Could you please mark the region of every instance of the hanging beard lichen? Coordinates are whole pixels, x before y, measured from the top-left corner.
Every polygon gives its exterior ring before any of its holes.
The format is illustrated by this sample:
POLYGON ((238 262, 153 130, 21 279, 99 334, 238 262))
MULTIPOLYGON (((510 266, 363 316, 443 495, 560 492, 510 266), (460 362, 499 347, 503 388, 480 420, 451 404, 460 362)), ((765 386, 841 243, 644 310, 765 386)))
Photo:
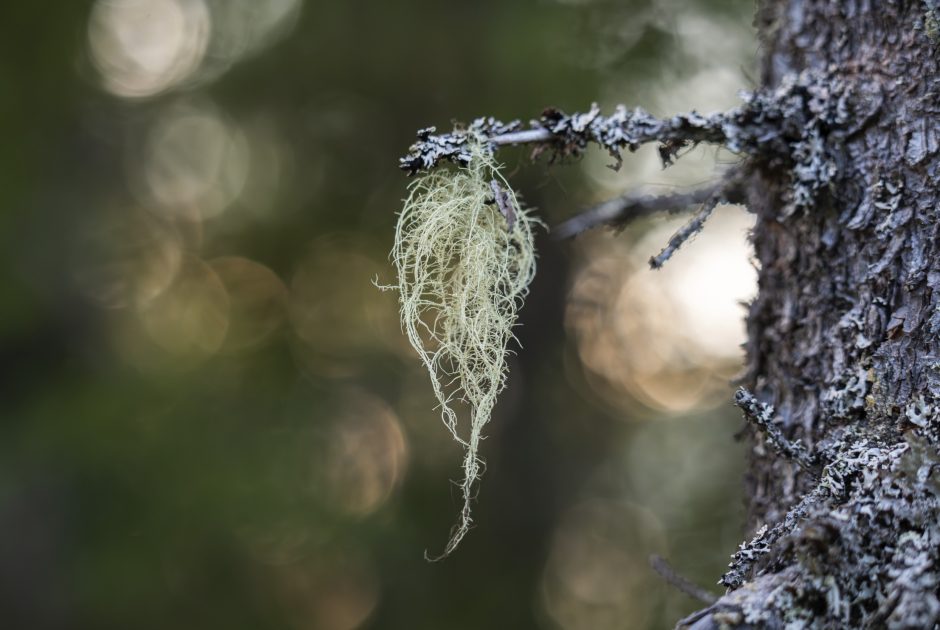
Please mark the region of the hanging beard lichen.
POLYGON ((429 372, 445 425, 464 449, 461 514, 440 559, 450 554, 469 530, 474 486, 481 475, 483 463, 477 455, 483 427, 489 420, 498 395, 505 387, 507 374, 506 353, 518 312, 535 272, 533 228, 540 222, 526 214, 501 174, 492 154, 478 144, 470 145, 471 163, 455 171, 427 173, 413 182, 398 221, 392 259, 397 269, 400 298, 402 327, 429 372), (459 429, 455 401, 464 404, 469 414, 469 435, 459 429))

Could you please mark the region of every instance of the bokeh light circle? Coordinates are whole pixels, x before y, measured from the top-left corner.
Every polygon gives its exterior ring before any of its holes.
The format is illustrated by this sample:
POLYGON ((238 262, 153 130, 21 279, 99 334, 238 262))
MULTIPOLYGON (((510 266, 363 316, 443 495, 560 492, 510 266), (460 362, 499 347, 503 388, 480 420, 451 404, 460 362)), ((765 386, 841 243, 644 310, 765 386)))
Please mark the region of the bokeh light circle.
POLYGON ((127 98, 138 98, 154 96, 186 81, 198 70, 207 50, 211 28, 211 18, 205 3, 200 0, 98 0, 94 6, 89 20, 88 35, 91 58, 100 74, 103 87, 114 95, 127 98))
POLYGON ((174 283, 156 299, 139 312, 139 316, 143 329, 155 344, 170 354, 183 358, 202 360, 214 355, 220 348, 225 338, 229 323, 229 299, 225 286, 209 265, 193 257, 187 257, 174 283))
POLYGON ((239 127, 226 119, 211 106, 182 104, 168 110, 158 118, 149 133, 145 145, 138 193, 145 201, 159 208, 168 215, 198 221, 214 217, 225 211, 240 194, 247 180, 250 164, 250 151, 248 142, 239 127))

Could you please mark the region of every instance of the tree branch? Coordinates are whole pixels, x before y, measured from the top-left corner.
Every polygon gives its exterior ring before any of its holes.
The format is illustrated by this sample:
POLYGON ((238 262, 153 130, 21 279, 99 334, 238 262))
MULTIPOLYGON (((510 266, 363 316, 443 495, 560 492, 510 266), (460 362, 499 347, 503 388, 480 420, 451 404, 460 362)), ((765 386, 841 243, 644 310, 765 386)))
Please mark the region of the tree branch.
POLYGON ((590 229, 603 225, 621 227, 636 219, 663 212, 675 213, 697 204, 705 203, 714 198, 718 198, 720 203, 744 203, 745 199, 741 169, 736 168, 720 180, 689 192, 675 192, 659 195, 628 193, 608 200, 596 205, 556 226, 552 231, 553 236, 558 240, 568 239, 590 229))
POLYGON ((650 567, 666 581, 680 591, 693 598, 706 604, 713 604, 719 599, 716 595, 689 580, 680 574, 663 558, 656 554, 652 554, 649 558, 650 567))
POLYGON ((678 212, 696 204, 703 203, 720 189, 720 184, 714 184, 688 192, 677 192, 659 195, 629 193, 600 203, 556 226, 552 231, 552 235, 559 240, 568 239, 590 229, 603 225, 622 226, 636 219, 663 212, 678 212))
MULTIPOLYGON (((623 150, 634 151, 644 144, 658 142, 660 155, 665 165, 669 165, 682 148, 700 143, 719 145, 734 153, 752 157, 768 168, 783 168, 789 171, 793 184, 788 193, 785 216, 810 207, 818 195, 840 176, 838 156, 830 150, 829 137, 842 137, 853 132, 852 122, 856 119, 851 96, 854 87, 825 73, 804 72, 799 75, 785 75, 776 88, 742 94, 742 105, 722 113, 703 115, 694 111, 665 118, 658 118, 639 108, 631 109, 619 104, 609 116, 602 115, 596 103, 585 113, 568 114, 550 107, 526 127, 518 120, 505 123, 491 117, 478 118, 466 127, 458 126, 450 133, 437 134, 434 126, 422 129, 407 155, 400 159, 400 168, 411 175, 431 169, 444 161, 467 167, 471 160, 470 142, 481 142, 492 152, 505 145, 532 145, 533 157, 548 152, 553 159, 580 157, 591 142, 605 149, 615 160, 612 168, 619 168, 623 150)), ((574 224, 565 231, 577 232, 581 229, 574 224)), ((861 99, 863 105, 872 99, 861 99)))
POLYGON ((810 453, 802 443, 788 440, 783 434, 775 421, 775 413, 772 406, 761 402, 750 392, 741 387, 735 394, 735 404, 743 410, 746 419, 757 427, 761 432, 765 434, 770 445, 779 453, 788 459, 795 462, 806 470, 818 475, 816 458, 810 453))
POLYGON ((660 153, 665 163, 669 163, 681 148, 691 143, 732 144, 728 132, 735 129, 743 110, 736 109, 726 114, 701 115, 695 112, 660 120, 639 107, 630 111, 623 105, 618 105, 610 116, 604 116, 595 102, 588 112, 569 115, 557 109, 546 109, 538 120, 530 121, 528 129, 523 129, 520 120, 504 123, 493 118, 478 118, 465 129, 458 128, 448 134, 435 134, 436 129, 431 127, 418 131, 418 142, 411 146, 408 155, 400 159, 400 167, 410 174, 433 168, 443 161, 450 161, 465 166, 471 161, 467 143, 474 139, 487 143, 494 152, 497 146, 533 144, 535 155, 550 150, 555 157, 580 156, 591 142, 606 149, 616 161, 615 168, 619 168, 623 149, 632 151, 649 142, 660 142, 660 153))
POLYGON ((701 231, 705 223, 722 199, 718 196, 713 195, 704 202, 697 214, 673 235, 659 254, 650 258, 649 262, 651 269, 660 269, 683 244, 694 235, 701 231))
POLYGON ((703 115, 694 111, 665 118, 658 118, 640 108, 631 109, 619 104, 609 116, 602 115, 596 102, 587 112, 571 114, 550 107, 525 128, 519 120, 504 123, 492 117, 479 117, 467 127, 457 127, 451 133, 437 134, 434 127, 422 129, 407 155, 400 159, 400 167, 412 175, 448 160, 465 167, 471 159, 467 144, 472 139, 488 144, 491 150, 507 145, 533 144, 536 155, 549 150, 556 157, 578 157, 591 142, 605 148, 616 161, 614 168, 619 167, 622 150, 634 151, 645 143, 658 142, 663 163, 669 164, 680 149, 691 144, 704 143, 722 145, 732 152, 760 156, 764 159, 782 158, 798 167, 798 178, 807 190, 800 192, 809 195, 833 177, 835 168, 821 141, 821 129, 844 130, 853 113, 845 100, 850 88, 826 75, 805 73, 785 77, 777 88, 742 94, 743 104, 726 112, 703 115))

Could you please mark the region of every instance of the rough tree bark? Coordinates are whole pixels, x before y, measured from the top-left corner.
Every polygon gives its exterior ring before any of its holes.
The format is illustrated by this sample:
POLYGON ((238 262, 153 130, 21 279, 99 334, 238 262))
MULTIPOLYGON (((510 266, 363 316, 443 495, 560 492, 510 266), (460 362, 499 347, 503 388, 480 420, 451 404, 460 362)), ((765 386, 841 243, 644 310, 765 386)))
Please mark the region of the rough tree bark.
POLYGON ((939 620, 938 581, 940 530, 937 475, 940 429, 940 253, 938 234, 940 144, 937 3, 917 0, 763 0, 757 14, 764 88, 772 88, 794 74, 809 71, 853 89, 857 113, 849 131, 822 130, 821 137, 840 171, 806 210, 790 213, 792 176, 756 158, 749 185, 748 206, 758 217, 753 239, 760 266, 758 295, 748 316, 748 391, 739 392, 738 401, 752 421, 764 413, 790 439, 807 448, 815 462, 805 467, 754 429, 747 490, 751 542, 743 545, 723 580, 730 590, 717 604, 685 621, 680 627, 850 628, 855 627, 934 628, 939 620))

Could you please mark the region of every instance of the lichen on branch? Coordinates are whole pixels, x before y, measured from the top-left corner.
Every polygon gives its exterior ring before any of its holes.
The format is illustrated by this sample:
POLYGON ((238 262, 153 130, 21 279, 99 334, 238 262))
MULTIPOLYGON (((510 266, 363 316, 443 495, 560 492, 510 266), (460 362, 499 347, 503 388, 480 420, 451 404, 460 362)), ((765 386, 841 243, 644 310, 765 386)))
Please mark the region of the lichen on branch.
POLYGON ((787 214, 810 207, 841 173, 839 149, 840 139, 855 132, 880 104, 879 95, 869 86, 857 87, 823 73, 804 73, 787 76, 776 88, 742 93, 742 105, 725 112, 704 115, 694 111, 665 118, 658 118, 642 109, 618 105, 610 115, 604 115, 596 103, 587 112, 570 114, 551 107, 526 126, 519 119, 506 123, 491 117, 478 118, 465 127, 459 126, 449 133, 438 134, 434 127, 422 129, 407 155, 400 159, 400 167, 410 174, 431 170, 444 161, 466 166, 474 159, 467 147, 472 140, 482 141, 485 152, 494 153, 501 145, 533 145, 533 155, 547 154, 553 159, 580 157, 591 143, 605 149, 614 159, 613 168, 619 168, 624 151, 634 151, 644 144, 657 143, 663 163, 668 166, 683 148, 703 143, 720 146, 768 165, 787 169, 791 174, 787 214))
MULTIPOLYGON (((429 372, 446 427, 465 448, 462 513, 443 555, 450 554, 471 526, 470 506, 481 469, 478 450, 483 427, 489 420, 497 394, 505 387, 507 346, 518 309, 534 272, 532 228, 536 220, 526 214, 495 164, 494 155, 501 145, 530 144, 534 155, 546 154, 552 159, 579 158, 592 143, 608 151, 619 168, 622 153, 655 142, 665 165, 670 165, 683 148, 702 143, 722 146, 747 160, 703 197, 693 194, 661 200, 627 199, 566 223, 563 233, 571 235, 600 221, 616 222, 703 198, 701 210, 650 263, 657 268, 703 225, 717 204, 744 198, 742 175, 760 169, 789 173, 790 184, 782 194, 780 220, 813 209, 836 184, 853 175, 843 169, 842 142, 860 129, 880 105, 877 90, 848 83, 825 72, 787 75, 776 87, 742 94, 742 105, 726 112, 704 115, 694 112, 660 119, 643 110, 619 106, 606 116, 595 103, 586 113, 569 114, 549 108, 527 126, 518 121, 505 122, 484 117, 439 135, 433 127, 423 129, 399 166, 411 175, 422 174, 414 183, 399 220, 392 257, 398 269, 403 327, 429 372), (470 410, 470 435, 461 434, 453 402, 465 402, 470 410), (447 162, 457 165, 456 171, 441 172, 433 169, 447 162)), ((810 453, 783 439, 770 417, 760 426, 780 452, 809 469, 817 465, 810 453)), ((759 557, 801 521, 807 512, 796 508, 783 523, 769 530, 772 539, 754 540, 754 545, 766 544, 759 557)), ((753 565, 744 557, 736 572, 743 578, 753 565)), ((806 509, 825 496, 824 487, 807 499, 806 509)))
POLYGON ((428 371, 445 426, 464 449, 463 480, 459 483, 463 501, 460 517, 440 558, 450 555, 471 527, 471 505, 483 465, 478 453, 483 429, 490 419, 497 397, 506 386, 508 346, 517 315, 535 272, 534 228, 540 223, 523 208, 502 175, 491 154, 472 141, 464 147, 470 157, 465 166, 452 171, 435 171, 413 181, 400 215, 391 257, 397 269, 398 284, 392 288, 399 292, 403 330, 428 371), (457 413, 461 407, 467 410, 470 426, 462 431, 457 413))

